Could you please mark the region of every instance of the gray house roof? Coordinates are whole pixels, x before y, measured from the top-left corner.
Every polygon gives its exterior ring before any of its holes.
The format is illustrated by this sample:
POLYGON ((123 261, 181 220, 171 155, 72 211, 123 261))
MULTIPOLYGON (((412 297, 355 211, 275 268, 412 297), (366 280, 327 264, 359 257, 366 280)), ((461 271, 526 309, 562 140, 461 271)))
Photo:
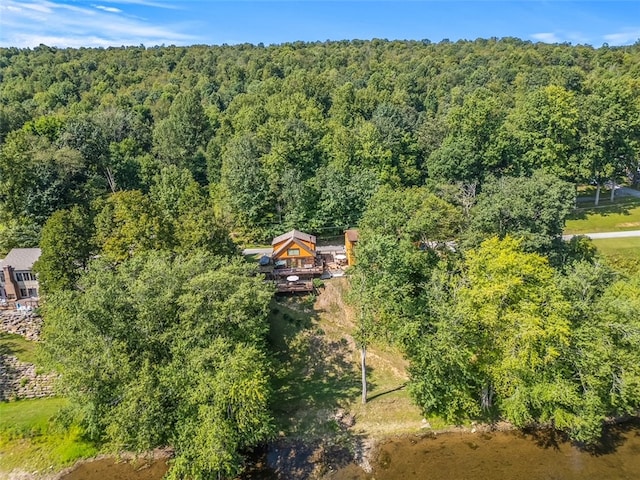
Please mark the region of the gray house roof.
POLYGON ((15 270, 31 270, 34 263, 37 261, 41 254, 41 248, 13 248, 4 259, 0 260, 0 268, 7 266, 11 266, 15 270))

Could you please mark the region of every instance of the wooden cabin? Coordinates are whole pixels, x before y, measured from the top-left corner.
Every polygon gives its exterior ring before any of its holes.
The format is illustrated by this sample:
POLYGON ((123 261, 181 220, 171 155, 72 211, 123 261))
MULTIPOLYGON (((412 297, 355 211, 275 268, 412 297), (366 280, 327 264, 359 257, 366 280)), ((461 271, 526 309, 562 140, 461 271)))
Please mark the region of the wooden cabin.
POLYGON ((354 247, 355 247, 358 241, 359 235, 358 230, 355 229, 345 230, 345 247, 348 265, 354 265, 355 263, 354 247))
POLYGON ((273 239, 272 243, 271 270, 267 277, 275 281, 277 292, 282 293, 309 292, 314 291, 313 278, 320 276, 324 270, 321 258, 316 253, 316 237, 296 230, 292 230, 273 239))
POLYGON ((274 264, 287 269, 308 269, 316 266, 316 237, 296 230, 292 230, 273 239, 272 244, 273 251, 271 256, 274 264))

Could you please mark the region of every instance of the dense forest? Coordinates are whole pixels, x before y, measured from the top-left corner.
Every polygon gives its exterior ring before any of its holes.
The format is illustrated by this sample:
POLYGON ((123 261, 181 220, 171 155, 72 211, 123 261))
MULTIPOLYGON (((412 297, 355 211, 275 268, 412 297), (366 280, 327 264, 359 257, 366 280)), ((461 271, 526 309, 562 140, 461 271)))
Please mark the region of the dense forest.
POLYGON ((411 393, 424 412, 452 421, 504 418, 517 425, 551 425, 586 443, 598 439, 605 418, 637 412, 640 405, 640 277, 627 277, 606 265, 586 238, 562 242, 563 223, 574 206, 577 185, 592 182, 598 190, 608 181, 636 181, 640 151, 640 45, 619 48, 540 44, 508 38, 454 42, 380 40, 259 45, 86 49, 0 48, 0 254, 14 247, 42 246, 42 256, 36 267, 46 302, 43 356, 64 374, 64 391, 77 408, 68 416, 90 435, 117 448, 143 450, 168 443, 177 449, 171 478, 230 478, 241 470, 241 451, 272 435, 269 351, 265 338, 271 290, 238 257, 238 243, 263 242, 292 228, 327 236, 357 225, 361 232, 350 298, 359 313, 358 341, 364 352, 369 343, 382 340, 398 346, 410 361, 411 393))
POLYGON ((371 195, 381 184, 395 187, 422 186, 426 181, 480 183, 489 175, 527 175, 540 167, 570 182, 604 181, 636 171, 639 129, 640 45, 618 48, 538 44, 508 38, 450 43, 369 41, 297 43, 266 47, 260 45, 87 49, 59 49, 41 46, 34 49, 0 48, 0 223, 4 237, 0 252, 16 245, 36 244, 42 227, 53 211, 78 206, 97 214, 109 193, 139 190, 159 212, 176 218, 179 203, 169 192, 183 190, 184 183, 193 179, 192 195, 203 194, 202 208, 244 239, 265 240, 292 227, 317 233, 337 231, 356 225, 371 195))

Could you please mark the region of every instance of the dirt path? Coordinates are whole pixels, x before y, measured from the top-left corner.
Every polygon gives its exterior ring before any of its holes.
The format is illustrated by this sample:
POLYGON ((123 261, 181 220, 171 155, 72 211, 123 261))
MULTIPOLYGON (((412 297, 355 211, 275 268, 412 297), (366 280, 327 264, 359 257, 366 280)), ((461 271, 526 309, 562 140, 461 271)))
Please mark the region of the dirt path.
MULTIPOLYGON (((367 359, 369 392, 367 405, 361 405, 359 395, 353 397, 344 408, 356 419, 351 429, 360 435, 376 437, 390 434, 418 432, 425 426, 418 408, 413 404, 405 387, 409 377, 407 371, 408 363, 397 349, 380 344, 371 346, 367 349, 367 359)), ((358 383, 360 376, 360 353, 352 334, 355 328, 355 313, 352 307, 346 303, 345 298, 349 290, 348 278, 340 278, 329 281, 319 296, 314 307, 318 315, 318 323, 326 335, 334 339, 344 339, 347 343, 352 364, 353 380, 358 383)))

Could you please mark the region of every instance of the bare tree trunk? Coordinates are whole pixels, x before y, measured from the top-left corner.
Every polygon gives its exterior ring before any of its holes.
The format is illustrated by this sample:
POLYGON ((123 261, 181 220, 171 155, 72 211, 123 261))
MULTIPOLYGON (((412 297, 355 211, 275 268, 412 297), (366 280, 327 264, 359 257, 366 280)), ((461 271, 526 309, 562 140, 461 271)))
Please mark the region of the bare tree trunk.
POLYGON ((614 198, 615 194, 616 184, 614 180, 611 180, 611 196, 610 200, 612 203, 614 202, 614 198))
POLYGON ((469 216, 470 208, 474 205, 476 195, 477 183, 473 182, 468 184, 462 183, 460 186, 460 198, 464 213, 465 217, 468 218, 469 216))
POLYGON ((481 397, 481 406, 483 410, 488 411, 492 406, 493 390, 490 384, 485 384, 487 385, 483 386, 481 397))
POLYGON ((105 171, 105 176, 112 193, 115 193, 117 189, 115 178, 111 169, 111 168, 107 167, 105 171))
POLYGON ((599 202, 601 186, 599 182, 598 181, 596 192, 595 202, 595 206, 598 206, 599 202))
POLYGON ((366 346, 363 345, 361 348, 361 363, 362 385, 362 404, 366 404, 367 400, 367 392, 366 369, 366 346))

